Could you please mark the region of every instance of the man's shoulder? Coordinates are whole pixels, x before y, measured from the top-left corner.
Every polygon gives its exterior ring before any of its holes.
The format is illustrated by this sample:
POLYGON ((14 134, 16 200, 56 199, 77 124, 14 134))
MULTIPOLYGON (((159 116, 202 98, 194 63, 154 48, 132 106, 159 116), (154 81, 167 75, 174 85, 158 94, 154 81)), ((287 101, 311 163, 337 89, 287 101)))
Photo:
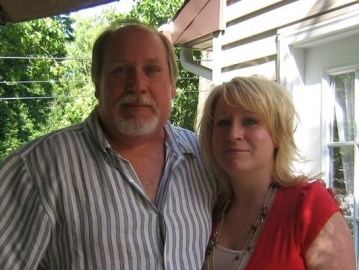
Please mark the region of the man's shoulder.
POLYGON ((179 140, 190 141, 196 143, 194 144, 198 144, 198 135, 194 132, 185 128, 173 125, 174 124, 168 124, 167 127, 168 127, 167 132, 175 138, 179 140))
POLYGON ((5 158, 5 159, 0 165, 1 168, 5 168, 9 166, 15 166, 16 163, 18 166, 22 166, 26 164, 43 163, 47 163, 51 159, 62 159, 66 158, 64 154, 67 150, 65 149, 70 149, 69 151, 74 148, 72 144, 73 144, 77 141, 84 141, 80 138, 83 128, 82 123, 52 131, 28 142, 18 148, 5 158))
POLYGON ((199 148, 198 135, 194 132, 184 128, 176 126, 172 124, 168 123, 166 126, 166 130, 167 132, 168 138, 167 142, 175 148, 179 148, 181 152, 186 153, 190 153, 198 155, 199 151, 199 148))
POLYGON ((176 132, 181 135, 188 136, 197 137, 197 134, 195 132, 185 128, 178 126, 176 126, 172 124, 169 125, 173 128, 173 130, 176 132))
POLYGON ((79 123, 74 125, 56 130, 43 135, 25 144, 21 147, 15 151, 22 154, 22 155, 30 153, 37 149, 46 147, 50 147, 49 151, 53 150, 57 146, 64 144, 73 140, 81 135, 83 131, 83 123, 79 123))

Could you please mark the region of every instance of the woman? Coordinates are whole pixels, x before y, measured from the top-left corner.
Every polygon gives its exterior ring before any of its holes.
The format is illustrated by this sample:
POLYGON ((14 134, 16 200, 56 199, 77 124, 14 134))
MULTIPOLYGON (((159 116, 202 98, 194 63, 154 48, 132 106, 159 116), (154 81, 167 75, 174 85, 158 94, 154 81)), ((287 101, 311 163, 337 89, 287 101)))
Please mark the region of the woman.
POLYGON ((300 160, 293 136, 297 117, 289 92, 276 83, 262 78, 254 77, 238 77, 215 88, 210 94, 206 102, 200 130, 200 140, 203 154, 209 166, 217 174, 219 181, 218 205, 214 213, 213 231, 208 245, 206 259, 203 269, 263 269, 267 270, 290 269, 342 269, 355 270, 355 254, 351 234, 338 205, 326 190, 318 181, 314 181, 307 175, 295 175, 292 165, 293 161, 300 160))

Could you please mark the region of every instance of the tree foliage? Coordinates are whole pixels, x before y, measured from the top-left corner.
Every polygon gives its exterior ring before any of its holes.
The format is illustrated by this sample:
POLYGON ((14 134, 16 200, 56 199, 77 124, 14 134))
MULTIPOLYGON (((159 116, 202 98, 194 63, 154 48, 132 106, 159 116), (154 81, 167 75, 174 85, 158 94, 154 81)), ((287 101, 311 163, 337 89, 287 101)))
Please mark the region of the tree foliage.
POLYGON ((172 18, 182 5, 184 1, 182 0, 170 0, 172 1, 164 0, 155 0, 157 1, 149 0, 142 0, 136 2, 136 4, 133 8, 130 13, 130 17, 139 19, 141 21, 149 24, 155 27, 158 27, 168 22, 172 18))
POLYGON ((125 17, 121 14, 118 14, 114 8, 109 8, 99 15, 95 15, 91 17, 84 17, 75 13, 70 16, 74 22, 74 42, 70 42, 66 43, 67 60, 62 63, 63 67, 66 72, 61 79, 62 84, 62 88, 57 91, 62 94, 55 101, 50 117, 52 120, 52 130, 83 121, 89 114, 97 103, 94 94, 94 86, 91 80, 91 58, 92 46, 99 33, 107 26, 117 19, 125 17))
MULTIPOLYGON (((138 0, 130 13, 126 15, 118 13, 114 8, 106 9, 103 14, 90 17, 81 17, 76 14, 66 15, 20 23, 0 25, 0 127, 0 161, 19 146, 47 132, 82 121, 90 112, 97 102, 94 96, 94 87, 90 79, 91 53, 93 43, 99 32, 114 21, 121 18, 138 19, 157 28, 171 19, 179 9, 184 0, 164 1, 138 0)), ((173 102, 171 121, 175 124, 193 130, 198 98, 198 76, 188 73, 179 64, 180 72, 180 78, 177 84, 177 96, 173 102)))
MULTIPOLYGON (((179 64, 180 77, 177 83, 177 95, 173 102, 172 111, 170 119, 173 124, 186 128, 193 131, 197 112, 198 94, 198 88, 199 78, 198 76, 183 69, 181 65, 179 64)), ((131 19, 132 18, 138 19, 155 27, 158 27, 169 22, 180 8, 184 1, 182 0, 155 0, 157 1, 149 0, 143 0, 137 2, 130 14, 131 19)), ((177 47, 176 54, 179 60, 179 50, 177 47)))
MULTIPOLYGON (((180 78, 177 84, 177 93, 176 97, 173 102, 172 113, 170 119, 172 123, 190 130, 194 130, 197 112, 198 95, 198 91, 199 77, 187 71, 179 64, 180 78)), ((179 54, 179 50, 177 48, 177 55, 179 54)))
POLYGON ((0 160, 4 158, 7 154, 15 148, 39 135, 45 130, 49 120, 48 116, 51 110, 57 84, 65 71, 59 64, 59 59, 66 56, 66 51, 65 44, 73 41, 74 38, 72 34, 71 21, 68 16, 58 16, 53 18, 49 18, 22 23, 14 24, 4 24, 0 25, 0 49, 1 53, 0 62, 0 123, 1 127, 0 132, 0 160))

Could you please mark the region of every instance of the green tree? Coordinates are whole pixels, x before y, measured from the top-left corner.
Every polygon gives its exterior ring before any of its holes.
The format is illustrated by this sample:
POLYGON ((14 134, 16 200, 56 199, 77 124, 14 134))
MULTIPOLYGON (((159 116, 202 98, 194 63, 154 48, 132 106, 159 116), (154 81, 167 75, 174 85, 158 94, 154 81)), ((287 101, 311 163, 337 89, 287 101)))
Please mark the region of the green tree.
POLYGON ((50 116, 52 125, 51 128, 52 130, 83 121, 89 114, 97 103, 94 93, 94 86, 91 80, 91 58, 92 46, 99 33, 107 26, 117 19, 124 16, 118 13, 114 8, 107 8, 102 14, 89 17, 84 17, 75 13, 71 15, 73 22, 75 41, 66 43, 67 60, 62 63, 63 67, 66 71, 61 79, 62 87, 58 92, 62 94, 57 98, 50 116))
POLYGON ((48 115, 51 110, 56 89, 64 71, 59 64, 59 59, 66 56, 65 44, 73 40, 72 30, 71 26, 72 22, 68 16, 57 16, 55 17, 14 24, 0 24, 0 50, 1 54, 0 59, 0 133, 0 160, 7 156, 8 154, 20 145, 36 137, 47 129, 48 120, 48 115))
POLYGON ((155 27, 158 27, 168 22, 175 14, 183 4, 184 0, 170 0, 172 1, 164 0, 155 0, 157 1, 149 0, 140 0, 136 2, 136 3, 130 13, 130 17, 135 18, 141 21, 151 25, 155 27))
MULTIPOLYGON (((179 63, 180 78, 177 83, 177 95, 173 102, 172 113, 170 119, 173 124, 192 130, 193 130, 197 112, 198 94, 198 88, 199 78, 198 76, 183 69, 179 63)), ((184 1, 182 0, 155 0, 157 1, 149 0, 136 1, 136 4, 130 13, 130 18, 138 19, 155 27, 158 27, 168 22, 180 8, 184 1)), ((176 49, 176 53, 179 59, 179 49, 176 49)))
MULTIPOLYGON (((120 14, 113 8, 106 9, 103 14, 86 18, 73 14, 69 16, 60 16, 21 23, 0 25, 0 49, 1 53, 0 66, 0 161, 16 148, 28 141, 50 131, 82 121, 90 112, 97 102, 94 96, 94 89, 90 76, 91 55, 92 45, 100 30, 119 18, 137 19, 157 27, 167 22, 180 7, 183 1, 144 0, 137 2, 129 15, 120 14), (21 56, 14 60, 5 56, 21 56)), ((198 76, 187 72, 180 66, 180 79, 177 84, 178 93, 173 103, 171 121, 175 124, 193 130, 198 98, 198 76)))
MULTIPOLYGON (((119 19, 136 19, 156 27, 160 26, 172 18, 179 9, 184 0, 169 1, 159 0, 155 1, 149 0, 137 1, 130 13, 126 15, 119 13, 114 9, 110 8, 104 11, 102 15, 91 18, 72 17, 76 21, 75 28, 75 34, 76 40, 67 47, 68 54, 70 58, 79 59, 90 59, 91 55, 91 48, 96 36, 106 26, 119 19)), ((94 90, 92 84, 87 81, 87 84, 77 85, 71 82, 79 81, 80 83, 90 78, 90 61, 84 61, 81 65, 79 61, 71 61, 68 67, 73 77, 64 79, 69 83, 68 87, 76 100, 67 99, 59 102, 63 103, 55 114, 59 116, 59 121, 54 121, 55 124, 61 122, 64 126, 66 121, 71 122, 83 120, 79 118, 86 116, 95 102, 93 95, 94 90)), ((177 84, 177 95, 173 102, 171 118, 171 122, 182 127, 193 130, 196 114, 198 99, 198 85, 199 77, 184 70, 179 63, 180 78, 177 84)), ((177 56, 179 52, 177 48, 177 56)))

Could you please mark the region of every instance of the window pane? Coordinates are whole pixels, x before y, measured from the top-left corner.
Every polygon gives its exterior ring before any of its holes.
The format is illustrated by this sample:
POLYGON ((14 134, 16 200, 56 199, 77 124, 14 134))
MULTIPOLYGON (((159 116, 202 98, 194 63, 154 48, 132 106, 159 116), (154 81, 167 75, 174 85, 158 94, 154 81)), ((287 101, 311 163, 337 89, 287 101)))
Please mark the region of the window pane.
POLYGON ((333 119, 332 132, 332 141, 337 142, 350 141, 354 141, 355 135, 355 120, 354 116, 355 110, 355 93, 354 88, 355 76, 355 72, 348 73, 334 76, 331 77, 331 84, 334 90, 335 94, 334 115, 333 119))
POLYGON ((347 223, 349 227, 352 234, 353 236, 354 232, 354 226, 355 222, 353 221, 347 221, 347 223))
POLYGON ((345 216, 353 217, 354 199, 353 193, 354 189, 354 146, 342 146, 330 148, 330 157, 332 162, 331 166, 332 184, 336 191, 337 196, 341 201, 341 205, 345 216))

